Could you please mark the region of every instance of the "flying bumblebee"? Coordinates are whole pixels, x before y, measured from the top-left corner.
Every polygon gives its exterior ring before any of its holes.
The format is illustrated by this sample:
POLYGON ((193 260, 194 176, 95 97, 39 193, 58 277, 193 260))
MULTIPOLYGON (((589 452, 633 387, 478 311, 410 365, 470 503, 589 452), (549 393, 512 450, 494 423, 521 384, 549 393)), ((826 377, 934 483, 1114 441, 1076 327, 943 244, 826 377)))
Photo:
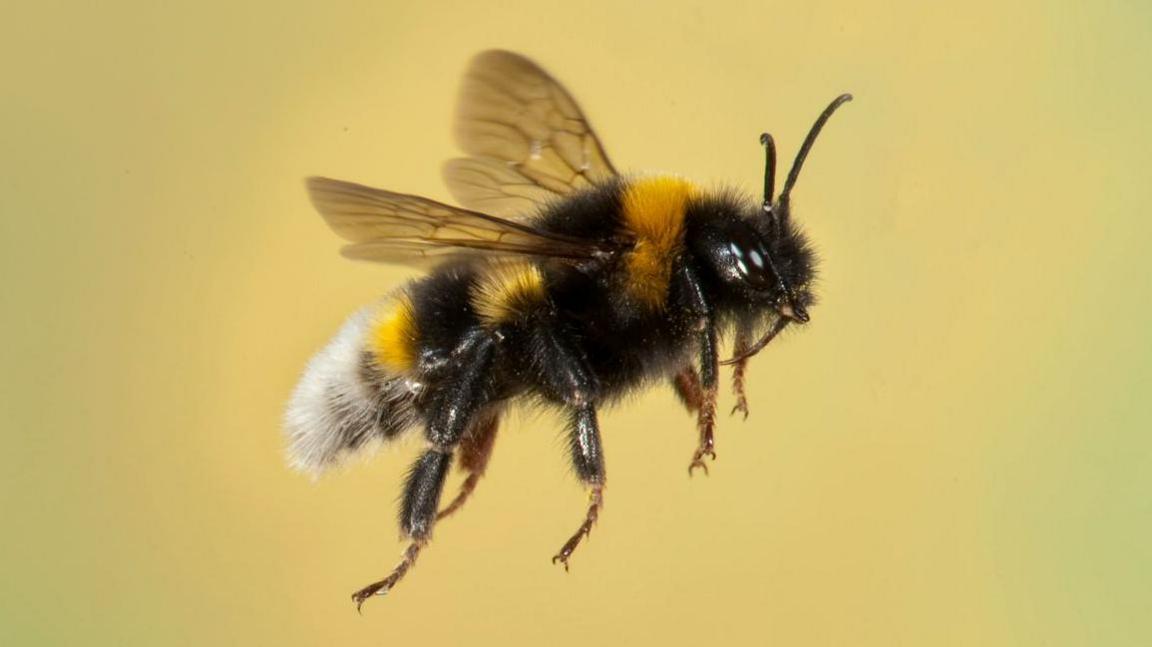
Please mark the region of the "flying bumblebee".
POLYGON ((334 231, 349 242, 341 253, 352 259, 422 266, 430 272, 349 318, 332 341, 310 361, 284 417, 292 465, 315 475, 348 456, 421 427, 427 447, 408 473, 400 506, 399 525, 410 543, 392 573, 352 595, 358 609, 369 596, 386 594, 405 576, 430 538, 435 523, 462 507, 485 472, 503 413, 515 400, 541 402, 564 412, 572 466, 591 494, 584 520, 552 560, 564 566, 595 523, 603 502, 606 470, 597 413, 600 408, 652 382, 669 381, 696 421, 698 439, 688 473, 713 459, 719 364, 734 366, 735 412, 749 413, 743 384, 746 363, 789 325, 808 322, 816 258, 792 217, 789 199, 809 150, 831 114, 852 96, 840 95, 821 113, 802 144, 778 197, 774 195, 776 155, 772 137, 761 135, 766 161, 763 201, 729 190, 708 190, 675 176, 620 176, 578 105, 560 83, 529 59, 505 50, 476 55, 464 77, 454 132, 466 156, 449 161, 442 169, 446 183, 463 209, 420 197, 317 176, 306 181, 313 204, 334 231), (467 476, 453 501, 441 508, 442 486, 454 460, 467 476), (718 340, 729 333, 734 336, 734 358, 720 362, 718 340))

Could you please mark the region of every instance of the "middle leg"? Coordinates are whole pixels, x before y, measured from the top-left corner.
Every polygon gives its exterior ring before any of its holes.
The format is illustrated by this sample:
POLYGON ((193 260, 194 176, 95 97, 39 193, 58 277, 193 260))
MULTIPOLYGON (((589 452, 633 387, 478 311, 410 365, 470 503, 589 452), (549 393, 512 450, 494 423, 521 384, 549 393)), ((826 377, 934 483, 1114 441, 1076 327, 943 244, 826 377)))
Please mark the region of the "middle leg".
POLYGON ((562 563, 566 572, 569 568, 568 560, 583 539, 589 535, 599 516, 603 503, 603 494, 605 479, 603 455, 595 409, 590 404, 576 410, 573 415, 569 431, 571 457, 577 474, 585 484, 589 486, 589 505, 583 522, 552 559, 553 563, 562 563))
POLYGON ((533 372, 539 389, 547 399, 566 408, 570 417, 568 427, 570 457, 576 474, 589 489, 589 505, 582 523, 553 558, 553 563, 561 563, 567 571, 571 555, 597 522, 602 505, 605 480, 604 459, 595 406, 599 393, 599 384, 580 349, 558 333, 553 326, 540 325, 533 331, 531 341, 535 356, 543 359, 533 365, 533 372))

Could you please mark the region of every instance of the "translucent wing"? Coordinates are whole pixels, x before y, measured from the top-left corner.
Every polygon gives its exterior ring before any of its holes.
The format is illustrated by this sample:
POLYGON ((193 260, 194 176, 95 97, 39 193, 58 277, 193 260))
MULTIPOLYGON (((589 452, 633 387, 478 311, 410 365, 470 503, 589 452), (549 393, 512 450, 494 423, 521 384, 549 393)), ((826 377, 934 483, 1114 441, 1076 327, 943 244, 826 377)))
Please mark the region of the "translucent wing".
POLYGON ((361 260, 420 265, 447 259, 482 256, 534 256, 576 261, 600 258, 611 252, 585 240, 542 231, 526 225, 446 205, 416 196, 401 194, 328 178, 312 177, 306 181, 313 204, 336 233, 351 243, 341 250, 346 257, 361 260))
POLYGON ((470 157, 450 160, 444 168, 444 178, 455 198, 464 206, 505 217, 526 216, 544 202, 613 177, 616 171, 580 108, 563 86, 537 65, 523 56, 506 51, 494 50, 481 53, 473 60, 464 78, 458 108, 455 132, 459 145, 470 157))

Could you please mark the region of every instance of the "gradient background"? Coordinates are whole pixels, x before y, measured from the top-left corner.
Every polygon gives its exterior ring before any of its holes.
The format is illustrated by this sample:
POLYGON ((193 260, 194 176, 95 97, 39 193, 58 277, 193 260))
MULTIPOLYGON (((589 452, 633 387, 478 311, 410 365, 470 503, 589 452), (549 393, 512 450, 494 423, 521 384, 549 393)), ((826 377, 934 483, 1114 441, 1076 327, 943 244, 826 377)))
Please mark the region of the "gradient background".
POLYGON ((661 3, 660 9, 539 0, 458 7, 443 3, 184 3, 182 8, 125 3, 99 8, 47 2, 8 10, 0 34, 0 202, 2 497, 0 642, 7 645, 439 645, 443 644, 1134 645, 1152 642, 1152 514, 1150 222, 1152 10, 1147 2, 984 2, 863 8, 858 2, 661 3), (499 438, 490 474, 465 512, 444 525, 409 581, 357 617, 348 594, 390 569, 400 551, 393 510, 403 470, 420 446, 412 442, 314 484, 284 467, 278 418, 299 371, 348 314, 407 276, 401 269, 348 263, 304 195, 301 178, 318 173, 446 199, 438 164, 455 153, 448 131, 459 76, 472 53, 496 45, 529 53, 564 81, 585 107, 618 165, 758 188, 762 163, 756 135, 770 128, 788 159, 820 109, 841 90, 855 93, 816 146, 796 195, 798 213, 823 252, 823 300, 805 334, 790 335, 757 359, 751 369, 752 418, 722 420, 711 478, 687 478, 694 426, 667 392, 651 393, 602 417, 611 485, 603 520, 566 575, 548 560, 582 517, 585 496, 568 472, 555 420, 520 416, 499 438))

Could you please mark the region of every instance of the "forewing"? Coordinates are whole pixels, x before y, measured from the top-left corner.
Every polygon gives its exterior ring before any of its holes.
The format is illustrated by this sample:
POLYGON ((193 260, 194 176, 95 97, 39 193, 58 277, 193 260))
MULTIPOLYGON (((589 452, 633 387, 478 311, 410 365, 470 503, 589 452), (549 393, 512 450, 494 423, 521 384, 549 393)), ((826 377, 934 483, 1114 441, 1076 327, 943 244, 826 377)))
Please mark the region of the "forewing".
POLYGON ((472 62, 464 78, 458 107, 455 133, 459 145, 470 157, 448 161, 444 170, 445 179, 454 196, 465 206, 504 217, 525 216, 545 202, 611 178, 616 171, 580 108, 562 85, 529 59, 507 51, 494 50, 479 54, 472 62))
POLYGON ((351 243, 341 250, 344 255, 358 260, 423 265, 449 259, 482 256, 533 256, 577 261, 597 258, 608 252, 584 240, 545 232, 526 225, 447 205, 416 196, 401 194, 334 179, 315 177, 306 181, 313 204, 336 233, 351 243))

